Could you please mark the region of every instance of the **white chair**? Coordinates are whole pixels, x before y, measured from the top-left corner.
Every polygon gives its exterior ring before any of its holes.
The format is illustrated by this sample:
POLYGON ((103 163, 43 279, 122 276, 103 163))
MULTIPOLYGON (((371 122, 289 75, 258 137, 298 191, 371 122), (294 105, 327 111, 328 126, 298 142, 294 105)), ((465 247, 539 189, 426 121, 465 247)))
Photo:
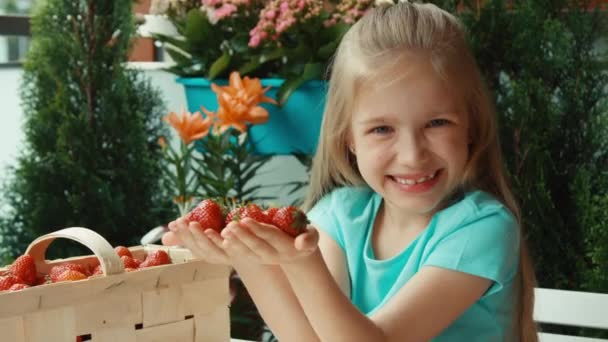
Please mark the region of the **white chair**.
MULTIPOLYGON (((604 329, 608 329, 608 294, 560 290, 540 288, 535 288, 534 320, 539 323, 545 323, 570 326, 604 329)), ((591 342, 608 341, 603 339, 570 336, 546 333, 539 333, 540 342, 591 342)))

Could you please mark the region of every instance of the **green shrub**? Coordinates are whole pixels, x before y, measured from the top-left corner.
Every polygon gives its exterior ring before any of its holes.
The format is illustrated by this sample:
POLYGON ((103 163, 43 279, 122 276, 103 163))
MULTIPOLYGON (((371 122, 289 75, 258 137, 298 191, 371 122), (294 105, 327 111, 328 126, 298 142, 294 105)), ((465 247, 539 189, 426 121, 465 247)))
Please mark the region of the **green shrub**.
MULTIPOLYGON (((83 226, 96 230, 112 244, 134 245, 148 229, 166 221, 168 211, 160 206, 163 195, 159 184, 161 153, 156 139, 162 134, 161 117, 164 111, 160 95, 138 72, 124 68, 134 27, 130 1, 93 0, 77 1, 47 0, 34 14, 32 20, 32 44, 25 63, 21 90, 25 121, 25 140, 16 165, 10 170, 3 197, 8 208, 2 217, 0 229, 0 255, 6 260, 24 251, 24 247, 34 237, 68 226, 83 226)), ((83 251, 66 244, 59 244, 56 254, 63 257, 83 251)))

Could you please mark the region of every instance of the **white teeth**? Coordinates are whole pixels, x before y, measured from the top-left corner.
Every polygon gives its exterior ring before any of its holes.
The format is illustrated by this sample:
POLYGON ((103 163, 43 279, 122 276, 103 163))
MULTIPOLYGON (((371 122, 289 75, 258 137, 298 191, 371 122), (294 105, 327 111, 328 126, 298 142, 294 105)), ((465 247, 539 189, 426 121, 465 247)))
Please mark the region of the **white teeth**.
POLYGON ((394 178, 398 183, 406 185, 410 185, 419 184, 427 181, 432 179, 436 176, 437 172, 434 172, 433 174, 426 176, 420 178, 416 180, 409 179, 405 179, 394 177, 394 178))

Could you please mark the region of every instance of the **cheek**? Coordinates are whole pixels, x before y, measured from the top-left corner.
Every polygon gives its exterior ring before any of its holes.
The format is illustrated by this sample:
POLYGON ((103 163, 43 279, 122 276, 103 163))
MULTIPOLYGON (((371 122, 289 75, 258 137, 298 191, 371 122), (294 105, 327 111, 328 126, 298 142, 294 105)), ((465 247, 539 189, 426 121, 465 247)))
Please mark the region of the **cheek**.
POLYGON ((376 178, 380 175, 384 174, 389 164, 389 158, 387 158, 387 153, 383 153, 373 152, 368 148, 366 148, 365 151, 361 151, 361 153, 357 153, 357 162, 359 170, 361 174, 368 183, 374 183, 376 178))
POLYGON ((447 133, 433 137, 431 144, 434 148, 435 152, 439 154, 444 158, 458 164, 464 164, 468 159, 468 144, 466 135, 459 132, 449 132, 447 133))
POLYGON ((469 145, 467 140, 467 136, 462 134, 458 134, 450 137, 446 142, 445 147, 445 153, 450 156, 454 163, 463 166, 465 165, 469 158, 469 145))

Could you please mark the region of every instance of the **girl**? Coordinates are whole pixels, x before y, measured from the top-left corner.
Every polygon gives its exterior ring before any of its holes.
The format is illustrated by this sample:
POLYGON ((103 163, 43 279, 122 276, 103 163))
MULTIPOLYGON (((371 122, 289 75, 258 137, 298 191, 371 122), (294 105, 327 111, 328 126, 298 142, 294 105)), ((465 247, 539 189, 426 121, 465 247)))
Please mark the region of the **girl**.
POLYGON ((238 271, 268 325, 281 341, 537 341, 535 326, 532 320, 532 294, 534 279, 520 230, 519 211, 504 174, 497 135, 495 114, 474 60, 467 47, 461 26, 454 17, 431 4, 402 3, 378 6, 360 20, 345 34, 334 60, 318 150, 314 162, 305 208, 312 223, 307 232, 293 239, 274 227, 247 219, 228 225, 219 235, 209 228, 202 234, 198 223, 187 223, 182 217, 168 226, 194 254, 211 262, 230 263, 238 271))

